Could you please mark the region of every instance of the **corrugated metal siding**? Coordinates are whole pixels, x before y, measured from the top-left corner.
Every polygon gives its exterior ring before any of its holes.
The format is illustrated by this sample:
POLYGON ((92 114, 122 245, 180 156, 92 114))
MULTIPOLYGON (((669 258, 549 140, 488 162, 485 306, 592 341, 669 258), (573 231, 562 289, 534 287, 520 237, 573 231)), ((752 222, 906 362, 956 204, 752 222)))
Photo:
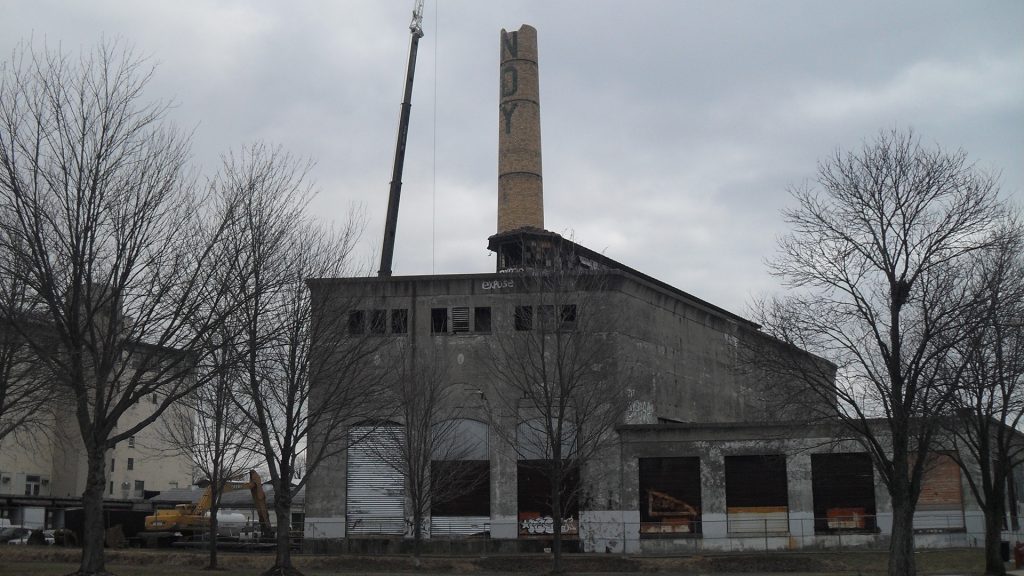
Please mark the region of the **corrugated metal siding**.
POLYGON ((431 518, 431 535, 435 537, 454 536, 463 536, 483 533, 490 531, 490 518, 486 516, 439 516, 431 518))
POLYGON ((404 481, 401 475, 381 458, 382 453, 393 453, 397 451, 397 440, 402 431, 401 427, 389 426, 379 428, 371 432, 372 428, 362 427, 353 428, 351 435, 366 436, 364 440, 349 450, 347 474, 347 533, 352 534, 395 534, 400 535, 405 533, 404 501, 404 481))

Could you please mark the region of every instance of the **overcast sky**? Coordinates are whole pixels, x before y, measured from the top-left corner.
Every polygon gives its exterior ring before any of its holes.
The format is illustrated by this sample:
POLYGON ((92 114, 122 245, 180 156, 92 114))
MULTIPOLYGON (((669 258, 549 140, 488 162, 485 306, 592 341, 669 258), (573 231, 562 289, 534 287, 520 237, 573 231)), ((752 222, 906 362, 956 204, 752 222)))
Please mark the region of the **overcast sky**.
MULTIPOLYGON (((535 1, 427 0, 417 71, 394 264, 394 275, 491 272, 496 265, 485 244, 496 228, 499 33, 528 23, 538 29, 546 228, 736 313, 745 314, 750 298, 780 289, 763 265, 785 228, 778 211, 791 203, 786 188, 813 178, 818 160, 839 149, 856 148, 883 129, 912 127, 925 142, 966 150, 982 169, 1000 171, 1003 193, 1024 202, 1024 6, 1022 1, 654 1, 535 1)), ((361 253, 368 274, 377 270, 407 57, 412 0, 280 1, 4 1, 0 6, 0 48, 5 60, 20 38, 75 52, 105 38, 122 38, 159 65, 146 97, 175 99, 172 121, 194 131, 194 159, 201 174, 213 174, 222 154, 259 139, 317 161, 313 174, 319 192, 313 207, 324 219, 342 220, 353 202, 368 215, 361 253)))

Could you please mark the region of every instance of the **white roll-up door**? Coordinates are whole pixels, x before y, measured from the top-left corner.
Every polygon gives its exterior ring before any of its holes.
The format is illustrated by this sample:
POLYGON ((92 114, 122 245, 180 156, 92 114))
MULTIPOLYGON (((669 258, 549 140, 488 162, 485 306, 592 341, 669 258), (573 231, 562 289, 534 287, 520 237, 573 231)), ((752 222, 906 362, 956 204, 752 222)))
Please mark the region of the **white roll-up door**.
POLYGON ((401 426, 382 426, 375 429, 370 427, 354 427, 351 432, 354 438, 365 438, 349 450, 347 473, 347 534, 383 534, 400 535, 405 533, 404 494, 404 479, 387 460, 397 458, 399 441, 403 432, 401 426))

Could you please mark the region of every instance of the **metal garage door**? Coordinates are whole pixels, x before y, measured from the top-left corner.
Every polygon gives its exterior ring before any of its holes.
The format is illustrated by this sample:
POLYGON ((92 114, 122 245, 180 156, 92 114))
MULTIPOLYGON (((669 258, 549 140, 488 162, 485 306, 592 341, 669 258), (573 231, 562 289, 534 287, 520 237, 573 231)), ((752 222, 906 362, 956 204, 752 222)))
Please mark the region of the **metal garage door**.
POLYGON ((402 430, 401 426, 382 426, 375 429, 367 427, 354 427, 349 434, 364 439, 348 451, 347 484, 347 534, 383 534, 400 535, 405 533, 404 496, 404 479, 388 461, 398 457, 398 444, 401 440, 402 430))

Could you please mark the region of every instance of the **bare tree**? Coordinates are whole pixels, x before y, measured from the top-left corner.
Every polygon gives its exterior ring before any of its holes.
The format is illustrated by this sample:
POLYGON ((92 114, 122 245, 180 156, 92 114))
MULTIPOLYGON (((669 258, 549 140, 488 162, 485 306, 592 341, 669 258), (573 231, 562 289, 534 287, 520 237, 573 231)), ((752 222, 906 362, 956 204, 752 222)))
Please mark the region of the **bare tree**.
POLYGON ((208 569, 217 569, 218 560, 217 556, 218 514, 221 498, 228 483, 241 477, 257 463, 257 455, 248 441, 254 436, 253 423, 238 406, 247 402, 245 392, 242 388, 231 336, 226 329, 210 336, 215 339, 210 345, 214 350, 209 368, 213 373, 209 379, 167 412, 162 423, 162 435, 171 448, 188 456, 204 481, 209 482, 210 497, 209 516, 209 552, 208 569))
MULTIPOLYGON (((972 306, 967 313, 969 336, 955 345, 952 354, 957 360, 951 367, 952 417, 948 419, 943 440, 964 473, 971 491, 985 514, 986 574, 1005 574, 1000 547, 1007 505, 1007 488, 1013 490, 1013 469, 1024 462, 1024 440, 1020 432, 1024 411, 1024 231, 1017 222, 1010 222, 1001 237, 1001 241, 982 254, 974 273, 968 276, 972 306)), ((1011 513, 1015 524, 1018 520, 1014 509, 1011 513)))
POLYGON ((277 551, 275 564, 265 574, 297 574, 290 557, 291 504, 295 496, 323 460, 347 449, 346 425, 354 419, 371 416, 379 407, 379 372, 372 361, 379 339, 347 337, 346 329, 348 302, 319 301, 328 312, 314 314, 314 300, 305 283, 306 279, 344 276, 351 264, 349 257, 362 226, 354 215, 338 233, 327 231, 305 213, 311 187, 306 182, 309 166, 278 149, 257 143, 226 159, 217 188, 237 214, 239 225, 231 230, 229 244, 236 256, 235 277, 231 282, 238 303, 230 324, 238 328, 232 352, 238 360, 247 402, 239 405, 248 420, 255 425, 255 443, 267 465, 275 493, 274 505, 277 522, 277 551), (312 442, 310 429, 324 431, 312 442))
POLYGON ((629 401, 622 371, 626 363, 621 359, 614 363, 612 333, 617 315, 611 310, 604 290, 606 284, 603 272, 564 269, 530 270, 513 277, 519 292, 514 301, 514 331, 498 331, 489 338, 485 361, 492 383, 485 396, 492 430, 517 452, 521 464, 544 476, 549 485, 548 502, 551 511, 553 570, 560 571, 563 528, 567 513, 578 509, 581 468, 617 441, 614 427, 622 421, 629 401))
MULTIPOLYGON (((51 377, 44 364, 35 354, 30 344, 13 329, 11 322, 16 321, 27 324, 40 316, 38 303, 22 281, 23 274, 9 274, 0 269, 0 327, 0 385, 0 442, 9 437, 21 442, 28 442, 36 434, 43 433, 49 424, 49 407, 55 391, 51 377)), ((0 252, 0 260, 10 263, 16 262, 16 257, 0 252)), ((0 241, 0 251, 10 248, 9 242, 0 241)), ((36 330, 45 330, 45 323, 37 320, 36 330)), ((4 233, 5 227, 0 225, 0 234, 4 233)), ((6 214, 0 211, 0 218, 6 214)))
POLYGON ((85 520, 81 574, 105 574, 103 514, 106 451, 154 422, 167 409, 201 382, 195 369, 206 362, 210 353, 205 336, 219 327, 223 286, 214 281, 216 245, 222 225, 205 219, 185 171, 189 140, 164 122, 167 103, 143 103, 142 93, 153 71, 129 49, 113 44, 103 44, 76 59, 57 52, 22 46, 4 66, 0 88, 0 200, 3 252, 12 259, 0 263, 2 274, 16 278, 39 304, 47 328, 41 332, 18 316, 8 318, 16 335, 29 344, 70 400, 89 465, 83 500, 85 520), (155 394, 160 399, 150 414, 132 426, 117 426, 126 409, 155 394))
POLYGON ((807 392, 838 403, 833 415, 864 445, 890 495, 893 511, 889 574, 914 575, 913 517, 928 453, 932 446, 940 417, 949 399, 948 387, 941 385, 950 347, 963 337, 963 315, 966 302, 962 271, 974 254, 991 243, 991 232, 1002 209, 993 178, 976 171, 963 153, 923 147, 913 133, 886 132, 856 152, 837 154, 819 165, 817 185, 791 190, 799 206, 784 213, 794 231, 780 240, 781 255, 770 263, 771 271, 793 290, 790 295, 764 304, 755 314, 767 333, 788 344, 818 354, 835 365, 835 379, 831 379, 832 366, 798 361, 796 354, 775 356, 773 370, 805 385, 807 392))
POLYGON ((418 566, 424 528, 434 506, 448 502, 472 490, 486 480, 486 472, 466 466, 462 463, 482 448, 479 444, 487 440, 467 434, 459 426, 467 414, 463 386, 450 381, 447 363, 441 351, 432 347, 424 351, 397 341, 388 352, 392 372, 387 377, 387 400, 393 411, 387 417, 399 421, 400 425, 379 427, 380 449, 374 450, 375 455, 403 479, 406 490, 407 516, 411 518, 411 530, 414 542, 414 555, 418 566))

